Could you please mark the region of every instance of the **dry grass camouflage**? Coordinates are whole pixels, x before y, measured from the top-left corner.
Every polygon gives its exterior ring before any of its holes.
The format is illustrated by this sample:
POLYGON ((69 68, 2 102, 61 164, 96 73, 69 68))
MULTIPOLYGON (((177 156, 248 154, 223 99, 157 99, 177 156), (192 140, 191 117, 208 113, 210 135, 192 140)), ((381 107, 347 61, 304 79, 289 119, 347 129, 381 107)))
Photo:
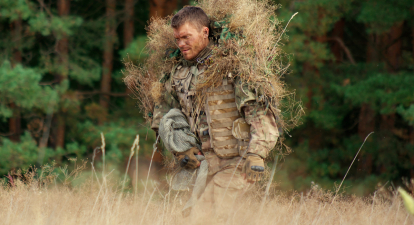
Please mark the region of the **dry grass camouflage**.
MULTIPOLYGON (((115 175, 108 172, 100 176, 100 171, 91 175, 97 178, 92 178, 90 174, 77 170, 78 178, 86 178, 86 182, 79 186, 73 186, 69 183, 56 184, 55 179, 66 179, 73 181, 73 176, 59 178, 44 166, 42 173, 30 172, 22 175, 14 174, 18 177, 7 183, 4 179, 0 188, 0 210, 1 224, 63 224, 87 224, 91 225, 98 224, 189 224, 191 220, 182 217, 181 210, 189 196, 187 192, 165 191, 154 183, 149 182, 146 194, 140 188, 138 193, 128 192, 123 192, 115 175)), ((195 221, 191 224, 214 224, 221 222, 228 224, 340 224, 402 224, 414 224, 414 216, 409 214, 405 209, 402 200, 394 189, 390 191, 381 189, 371 196, 364 198, 352 196, 339 196, 333 201, 333 193, 319 188, 316 184, 308 193, 283 193, 272 190, 261 211, 261 201, 263 194, 263 189, 258 185, 249 188, 243 199, 239 199, 232 207, 220 208, 220 216, 210 217, 195 221)), ((226 185, 229 175, 223 174, 213 185, 226 185)), ((216 201, 220 201, 219 192, 215 195, 216 201)), ((233 185, 237 189, 237 175, 233 185)))
MULTIPOLYGON (((205 73, 205 79, 197 83, 197 97, 196 102, 201 106, 205 101, 205 95, 202 94, 206 88, 221 86, 223 78, 231 73, 240 81, 239 90, 252 90, 255 94, 256 101, 261 102, 268 108, 272 110, 278 119, 279 127, 286 131, 297 125, 303 111, 300 103, 294 100, 294 93, 287 90, 285 85, 281 79, 288 71, 289 66, 286 53, 282 51, 282 41, 285 36, 282 25, 275 13, 277 6, 273 5, 269 1, 237 0, 202 0, 197 3, 209 16, 211 21, 211 32, 217 39, 219 35, 218 46, 214 46, 209 68, 205 73)), ((147 27, 149 40, 146 47, 149 57, 142 67, 135 66, 130 62, 126 62, 125 81, 128 86, 136 95, 146 119, 150 119, 153 111, 154 103, 160 96, 159 94, 162 86, 157 82, 170 72, 178 57, 171 57, 177 55, 178 50, 173 37, 173 32, 170 26, 170 17, 166 18, 155 18, 150 21, 150 25, 147 27)))

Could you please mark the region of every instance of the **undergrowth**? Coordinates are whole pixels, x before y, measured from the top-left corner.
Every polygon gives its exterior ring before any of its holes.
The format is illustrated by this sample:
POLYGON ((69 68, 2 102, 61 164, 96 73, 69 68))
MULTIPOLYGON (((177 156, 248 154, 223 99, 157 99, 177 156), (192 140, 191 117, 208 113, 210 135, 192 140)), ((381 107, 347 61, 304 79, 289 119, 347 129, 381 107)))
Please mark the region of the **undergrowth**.
MULTIPOLYGON (((269 196, 264 201, 265 189, 265 182, 252 185, 246 193, 232 207, 220 212, 221 217, 209 217, 202 220, 196 219, 199 215, 192 215, 186 218, 182 217, 181 210, 189 197, 190 193, 186 191, 179 192, 163 188, 155 182, 148 182, 148 176, 140 180, 143 188, 138 189, 126 184, 126 176, 121 178, 109 168, 105 168, 105 157, 103 157, 103 168, 96 170, 92 161, 92 173, 86 181, 76 186, 72 182, 82 176, 86 171, 87 162, 75 163, 74 169, 69 172, 67 167, 55 168, 53 164, 43 166, 38 170, 31 168, 26 171, 17 171, 0 180, 0 224, 190 224, 336 224, 414 224, 414 216, 409 214, 405 209, 401 200, 393 188, 380 188, 369 197, 364 198, 346 195, 324 190, 314 183, 308 192, 286 192, 276 191, 275 184, 271 185, 269 196)), ((139 144, 136 139, 131 149, 130 160, 139 148, 139 144)), ((103 144, 100 149, 105 153, 105 143, 103 138, 103 144)))

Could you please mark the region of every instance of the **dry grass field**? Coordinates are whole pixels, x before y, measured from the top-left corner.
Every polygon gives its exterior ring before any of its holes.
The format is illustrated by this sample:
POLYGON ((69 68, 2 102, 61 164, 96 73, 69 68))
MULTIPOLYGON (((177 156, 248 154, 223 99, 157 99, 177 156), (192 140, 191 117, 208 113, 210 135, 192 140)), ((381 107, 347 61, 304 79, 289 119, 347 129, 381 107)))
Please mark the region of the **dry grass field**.
POLYGON ((55 183, 56 177, 47 166, 35 178, 34 173, 26 173, 18 177, 14 177, 13 182, 5 183, 0 187, 0 224, 145 224, 279 224, 414 224, 414 216, 407 213, 399 196, 391 191, 380 190, 368 198, 336 196, 332 193, 322 190, 315 186, 308 193, 297 193, 289 194, 273 191, 262 206, 263 190, 256 185, 231 209, 221 212, 219 219, 212 217, 205 218, 201 220, 181 217, 181 209, 185 203, 188 193, 180 193, 158 188, 155 182, 148 182, 147 189, 139 189, 136 195, 134 188, 125 188, 123 192, 123 177, 115 177, 109 172, 104 176, 100 173, 92 173, 93 178, 89 176, 88 181, 75 187, 70 184, 69 180, 79 176, 81 167, 70 174, 66 172, 67 180, 59 184, 55 183))
MULTIPOLYGON (((397 225, 414 224, 414 216, 408 213, 397 191, 393 189, 380 188, 370 197, 365 198, 336 194, 322 189, 315 185, 306 193, 287 193, 279 192, 272 188, 265 199, 265 182, 254 185, 230 208, 222 210, 214 216, 208 215, 194 215, 184 218, 181 211, 189 196, 189 192, 179 192, 170 190, 167 185, 149 179, 151 166, 144 172, 149 174, 142 179, 134 178, 135 182, 127 182, 127 173, 123 175, 105 164, 105 141, 102 135, 102 165, 99 172, 95 168, 95 153, 92 160, 91 170, 86 170, 87 162, 77 163, 75 159, 73 169, 69 172, 68 167, 56 168, 52 165, 45 165, 38 171, 32 168, 24 172, 18 171, 0 180, 0 224, 63 224, 86 224, 90 225, 99 224, 158 224, 162 225, 205 224, 305 224, 372 224, 397 225)), ((138 136, 131 149, 129 161, 133 161, 134 153, 139 151, 138 136)), ((406 185, 414 189, 414 181, 406 185)), ((126 170, 131 167, 129 162, 126 170)), ((138 157, 134 158, 138 164, 138 157)))

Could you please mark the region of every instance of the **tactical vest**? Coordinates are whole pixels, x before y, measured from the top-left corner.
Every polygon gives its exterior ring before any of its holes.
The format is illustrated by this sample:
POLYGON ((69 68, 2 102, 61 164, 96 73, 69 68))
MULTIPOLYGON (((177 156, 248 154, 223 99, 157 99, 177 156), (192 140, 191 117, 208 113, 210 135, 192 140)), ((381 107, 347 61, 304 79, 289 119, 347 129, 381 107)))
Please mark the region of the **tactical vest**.
POLYGON ((237 156, 243 156, 248 145, 250 137, 250 127, 240 115, 236 105, 233 79, 231 77, 224 79, 221 86, 209 89, 205 92, 206 96, 206 101, 203 109, 201 109, 199 115, 194 115, 195 109, 194 110, 195 86, 197 80, 202 78, 204 71, 207 67, 202 65, 188 67, 178 66, 173 71, 172 82, 172 86, 175 90, 177 94, 179 102, 182 108, 182 112, 186 115, 193 132, 198 134, 201 142, 203 151, 208 151, 213 149, 216 154, 222 158, 231 158, 237 156))

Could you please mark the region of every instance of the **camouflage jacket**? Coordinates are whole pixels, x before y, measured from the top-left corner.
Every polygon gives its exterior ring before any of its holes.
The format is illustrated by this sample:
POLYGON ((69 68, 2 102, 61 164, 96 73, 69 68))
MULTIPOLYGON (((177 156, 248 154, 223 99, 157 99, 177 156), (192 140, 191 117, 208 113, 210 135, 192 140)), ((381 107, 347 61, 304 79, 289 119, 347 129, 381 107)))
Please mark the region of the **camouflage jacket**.
MULTIPOLYGON (((195 88, 198 80, 202 79, 204 71, 208 69, 208 65, 202 60, 197 60, 198 63, 194 63, 189 65, 182 61, 174 66, 171 73, 164 76, 161 80, 166 90, 162 99, 155 104, 153 115, 151 128, 157 131, 161 119, 170 109, 175 108, 181 109, 188 119, 193 131, 197 136, 202 144, 202 149, 211 167, 209 171, 216 172, 222 168, 234 165, 238 160, 242 154, 230 155, 232 157, 224 157, 220 154, 216 154, 218 150, 216 146, 212 147, 210 141, 209 125, 207 119, 205 106, 200 111, 199 115, 194 116, 194 101, 195 88), (206 151, 211 153, 206 155, 206 151)), ((234 98, 228 100, 234 103, 240 117, 244 118, 245 122, 250 126, 250 137, 245 151, 249 154, 255 154, 265 158, 274 147, 279 136, 279 132, 277 126, 274 115, 271 110, 267 110, 263 103, 259 100, 254 90, 250 90, 247 84, 243 84, 237 76, 229 84, 234 94, 234 98)), ((227 113, 224 110, 223 115, 227 113)))

